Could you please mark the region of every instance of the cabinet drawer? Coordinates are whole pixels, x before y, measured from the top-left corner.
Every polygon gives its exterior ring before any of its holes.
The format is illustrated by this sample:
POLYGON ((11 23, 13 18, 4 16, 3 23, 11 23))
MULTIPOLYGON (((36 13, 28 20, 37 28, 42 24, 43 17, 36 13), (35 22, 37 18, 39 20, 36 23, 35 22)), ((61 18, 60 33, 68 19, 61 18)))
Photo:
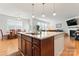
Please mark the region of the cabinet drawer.
POLYGON ((35 44, 39 46, 40 44, 40 40, 38 39, 33 39, 33 44, 35 44))
POLYGON ((26 37, 26 40, 32 42, 32 38, 30 37, 26 37))
POLYGON ((28 41, 32 42, 32 38, 25 35, 22 35, 22 39, 24 39, 28 41))

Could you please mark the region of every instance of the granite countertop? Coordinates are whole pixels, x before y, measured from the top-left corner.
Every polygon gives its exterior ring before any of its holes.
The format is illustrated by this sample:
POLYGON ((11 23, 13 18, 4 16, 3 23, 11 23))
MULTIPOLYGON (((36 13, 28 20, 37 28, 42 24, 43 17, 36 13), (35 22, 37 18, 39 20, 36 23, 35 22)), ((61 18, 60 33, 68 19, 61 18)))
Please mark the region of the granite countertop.
POLYGON ((35 35, 34 33, 34 35, 24 32, 19 32, 19 34, 24 34, 24 35, 32 37, 32 38, 41 39, 41 40, 44 39, 58 35, 63 34, 65 33, 63 32, 42 32, 41 34, 37 34, 35 35))

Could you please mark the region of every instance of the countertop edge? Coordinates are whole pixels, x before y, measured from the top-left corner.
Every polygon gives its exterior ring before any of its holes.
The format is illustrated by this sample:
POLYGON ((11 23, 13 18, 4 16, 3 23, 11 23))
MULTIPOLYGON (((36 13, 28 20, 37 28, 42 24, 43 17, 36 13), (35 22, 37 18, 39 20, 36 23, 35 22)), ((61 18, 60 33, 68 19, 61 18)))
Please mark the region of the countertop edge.
POLYGON ((64 34, 64 32, 60 32, 60 34, 58 31, 58 34, 52 35, 45 37, 41 38, 35 37, 36 36, 29 34, 24 33, 26 32, 20 32, 17 34, 21 34, 26 35, 33 38, 43 40, 41 39, 46 39, 52 37, 62 34, 64 34))

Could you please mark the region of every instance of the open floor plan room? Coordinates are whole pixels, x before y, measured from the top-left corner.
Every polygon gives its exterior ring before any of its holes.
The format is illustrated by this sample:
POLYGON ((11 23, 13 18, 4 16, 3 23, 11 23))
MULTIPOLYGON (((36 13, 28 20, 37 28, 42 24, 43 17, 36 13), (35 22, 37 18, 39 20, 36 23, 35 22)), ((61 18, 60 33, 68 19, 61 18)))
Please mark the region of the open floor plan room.
POLYGON ((79 56, 79 3, 0 3, 0 56, 79 56))
MULTIPOLYGON (((13 39, 11 40, 0 40, 0 56, 5 56, 3 55, 8 56, 21 56, 23 55, 19 52, 18 47, 18 39, 13 39)), ((79 41, 75 40, 73 39, 75 38, 70 38, 69 36, 65 36, 65 40, 64 49, 62 53, 61 52, 60 56, 79 56, 79 46, 78 48, 79 44, 79 41)))

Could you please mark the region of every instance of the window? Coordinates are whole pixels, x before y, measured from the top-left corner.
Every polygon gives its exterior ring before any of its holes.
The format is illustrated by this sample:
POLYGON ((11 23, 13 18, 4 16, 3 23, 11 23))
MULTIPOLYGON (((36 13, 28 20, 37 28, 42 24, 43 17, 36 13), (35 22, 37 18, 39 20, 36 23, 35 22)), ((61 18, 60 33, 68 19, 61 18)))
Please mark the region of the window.
POLYGON ((20 28, 21 29, 23 24, 22 21, 16 20, 8 20, 7 23, 7 28, 10 29, 15 29, 20 28))
POLYGON ((37 25, 41 26, 40 27, 40 29, 45 30, 47 30, 48 26, 47 28, 47 23, 41 22, 37 22, 37 25))

